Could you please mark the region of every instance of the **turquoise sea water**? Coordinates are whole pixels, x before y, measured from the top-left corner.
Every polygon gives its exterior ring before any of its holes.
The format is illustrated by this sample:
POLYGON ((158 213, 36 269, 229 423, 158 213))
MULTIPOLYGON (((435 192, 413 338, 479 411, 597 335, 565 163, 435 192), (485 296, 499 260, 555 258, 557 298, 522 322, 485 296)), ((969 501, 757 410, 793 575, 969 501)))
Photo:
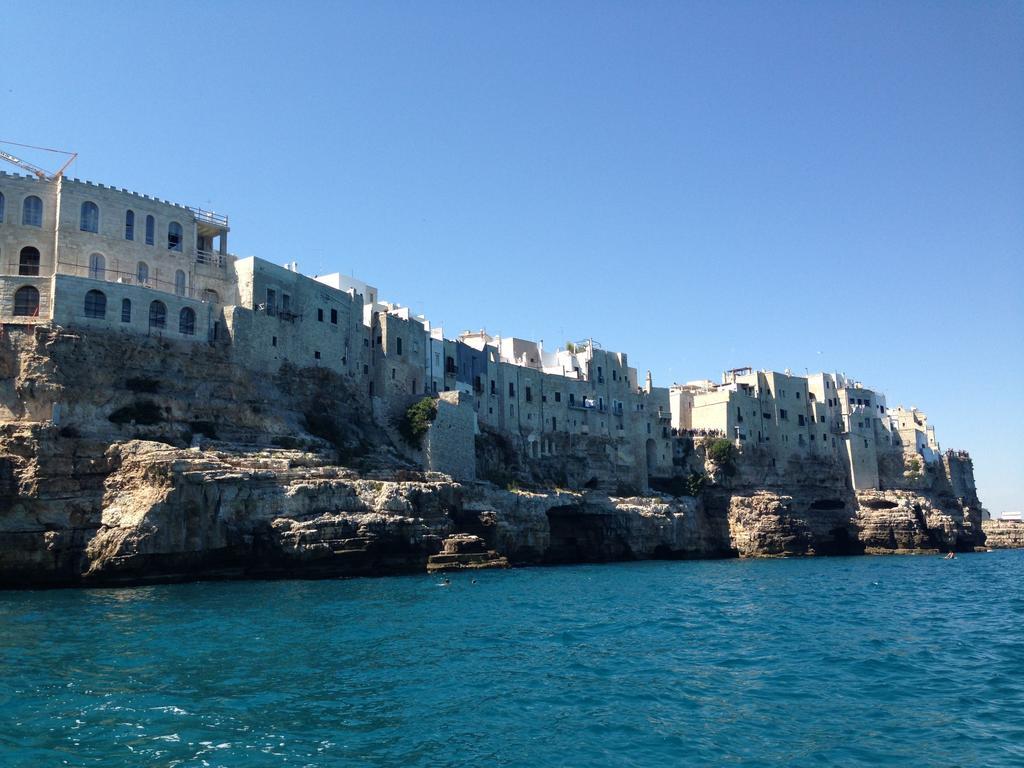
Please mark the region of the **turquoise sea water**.
POLYGON ((954 562, 931 556, 651 563, 528 569, 453 575, 450 588, 427 576, 359 580, 207 583, 126 589, 0 592, 0 766, 395 766, 916 765, 1024 765, 1024 551, 959 556, 954 562))

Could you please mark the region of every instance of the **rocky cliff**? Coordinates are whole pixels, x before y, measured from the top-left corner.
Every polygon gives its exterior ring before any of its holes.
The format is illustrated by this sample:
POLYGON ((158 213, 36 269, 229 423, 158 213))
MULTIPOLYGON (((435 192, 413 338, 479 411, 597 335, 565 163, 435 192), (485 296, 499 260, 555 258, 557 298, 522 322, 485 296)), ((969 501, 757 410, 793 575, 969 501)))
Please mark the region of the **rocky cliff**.
MULTIPOLYGON (((982 543, 980 508, 962 464, 905 479, 898 461, 885 491, 853 493, 840 466, 807 460, 780 467, 766 455, 750 451, 728 468, 711 463, 700 445, 687 445, 679 470, 704 480, 646 496, 609 494, 609 489, 553 489, 550 476, 534 476, 522 457, 506 457, 520 486, 501 487, 485 481, 454 483, 448 476, 418 471, 385 431, 363 415, 369 410, 345 380, 325 371, 284 369, 274 377, 239 369, 224 348, 118 336, 82 336, 44 327, 4 327, 0 347, 0 586, 115 584, 199 578, 360 575, 423 571, 429 568, 641 559, 969 550, 982 543)), ((493 444, 482 441, 483 463, 502 464, 493 444)))
POLYGON ((1005 520, 984 520, 983 525, 986 546, 993 549, 1024 548, 1024 522, 1005 520))

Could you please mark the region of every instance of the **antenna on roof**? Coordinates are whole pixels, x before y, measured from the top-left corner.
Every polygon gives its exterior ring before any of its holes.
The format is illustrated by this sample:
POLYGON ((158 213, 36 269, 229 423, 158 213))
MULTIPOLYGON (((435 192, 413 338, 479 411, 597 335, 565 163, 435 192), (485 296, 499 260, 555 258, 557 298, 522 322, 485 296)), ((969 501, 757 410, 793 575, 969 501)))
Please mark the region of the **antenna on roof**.
POLYGON ((64 155, 68 157, 65 163, 52 175, 43 169, 8 152, 0 150, 0 158, 27 171, 41 180, 51 181, 61 177, 66 169, 77 157, 77 153, 67 151, 35 146, 0 140, 0 144, 49 152, 64 155))

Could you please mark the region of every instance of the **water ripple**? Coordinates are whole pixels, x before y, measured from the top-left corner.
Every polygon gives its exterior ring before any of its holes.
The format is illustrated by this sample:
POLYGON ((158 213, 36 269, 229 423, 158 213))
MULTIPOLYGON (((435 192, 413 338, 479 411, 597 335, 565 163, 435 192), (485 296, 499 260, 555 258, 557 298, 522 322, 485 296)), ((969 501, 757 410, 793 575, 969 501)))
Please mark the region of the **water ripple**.
POLYGON ((659 563, 532 569, 455 576, 449 589, 437 589, 433 577, 338 581, 210 583, 130 589, 0 593, 0 764, 7 766, 374 766, 703 765, 1024 765, 1024 591, 1024 551, 944 559, 911 557, 659 563))

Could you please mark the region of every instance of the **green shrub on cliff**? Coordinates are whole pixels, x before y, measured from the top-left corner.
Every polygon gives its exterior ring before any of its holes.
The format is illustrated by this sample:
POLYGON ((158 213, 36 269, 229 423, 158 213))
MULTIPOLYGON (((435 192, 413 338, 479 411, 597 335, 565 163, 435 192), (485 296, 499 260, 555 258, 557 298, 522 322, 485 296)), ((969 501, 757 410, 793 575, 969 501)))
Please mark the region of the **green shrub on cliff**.
POLYGON ((669 478, 651 478, 649 483, 652 490, 678 497, 684 496, 695 497, 699 496, 707 481, 706 475, 692 471, 688 476, 676 476, 669 478))
POLYGON ((694 497, 699 496, 707 481, 706 475, 697 472, 693 472, 683 480, 684 495, 694 497))
POLYGON ((737 452, 735 445, 727 439, 723 438, 717 438, 706 444, 706 456, 715 466, 726 474, 732 474, 735 470, 736 466, 737 452))
POLYGON ((422 439, 436 416, 437 410, 436 402, 431 397, 424 397, 409 407, 403 415, 398 424, 398 429, 404 440, 413 448, 421 448, 422 439))

